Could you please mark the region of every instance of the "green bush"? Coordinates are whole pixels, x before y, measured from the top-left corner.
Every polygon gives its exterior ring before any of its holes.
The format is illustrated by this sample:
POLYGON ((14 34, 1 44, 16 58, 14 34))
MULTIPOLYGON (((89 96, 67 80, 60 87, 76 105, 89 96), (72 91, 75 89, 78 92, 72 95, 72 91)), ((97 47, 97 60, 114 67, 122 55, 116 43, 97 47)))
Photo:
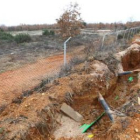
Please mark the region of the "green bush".
POLYGON ((55 32, 52 30, 50 30, 50 35, 55 35, 55 32))
POLYGON ((45 31, 44 29, 42 34, 46 36, 53 35, 55 35, 55 32, 52 30, 48 31, 46 28, 45 31))
POLYGON ((14 37, 9 33, 3 32, 5 31, 0 31, 0 40, 9 41, 13 41, 14 39, 14 37))
POLYGON ((1 28, 0 27, 0 32, 1 32, 5 31, 1 28))
POLYGON ((23 33, 16 35, 15 37, 15 41, 18 43, 30 42, 31 40, 31 38, 29 34, 21 34, 23 33))
POLYGON ((43 32, 43 35, 47 36, 51 34, 50 33, 46 28, 43 32))
POLYGON ((82 22, 83 26, 86 27, 87 25, 87 23, 86 22, 82 22))

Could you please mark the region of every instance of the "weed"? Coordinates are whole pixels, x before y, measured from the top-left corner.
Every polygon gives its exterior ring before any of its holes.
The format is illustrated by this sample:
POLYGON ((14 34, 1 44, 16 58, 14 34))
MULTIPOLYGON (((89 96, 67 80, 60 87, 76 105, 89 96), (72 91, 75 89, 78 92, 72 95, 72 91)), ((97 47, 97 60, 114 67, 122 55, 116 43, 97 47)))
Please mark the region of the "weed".
POLYGON ((66 66, 61 66, 60 72, 59 73, 59 77, 62 77, 66 75, 71 71, 72 67, 72 66, 69 62, 69 64, 64 65, 66 66))
POLYGON ((76 56, 72 58, 69 63, 74 66, 75 65, 77 65, 84 62, 86 58, 84 57, 78 57, 76 56))
POLYGON ((65 66, 61 66, 61 68, 59 73, 59 77, 62 77, 70 74, 71 71, 74 66, 79 64, 85 61, 87 59, 84 57, 78 57, 76 56, 72 58, 69 62, 69 64, 68 62, 65 66))

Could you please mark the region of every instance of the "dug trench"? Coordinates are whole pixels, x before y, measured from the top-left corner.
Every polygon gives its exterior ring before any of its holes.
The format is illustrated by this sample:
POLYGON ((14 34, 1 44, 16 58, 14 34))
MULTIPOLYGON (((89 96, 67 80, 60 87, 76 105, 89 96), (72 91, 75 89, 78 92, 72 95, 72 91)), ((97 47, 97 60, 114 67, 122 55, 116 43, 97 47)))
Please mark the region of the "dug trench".
MULTIPOLYGON (((131 70, 139 67, 139 62, 136 62, 133 66, 129 67, 131 62, 128 58, 129 52, 133 52, 134 48, 140 49, 140 46, 137 45, 136 47, 132 46, 125 51, 125 53, 119 53, 114 55, 113 60, 108 55, 106 59, 101 61, 97 60, 91 60, 87 62, 79 64, 73 67, 67 76, 62 77, 55 80, 51 83, 47 84, 43 86, 41 92, 36 91, 29 96, 24 97, 20 103, 12 103, 5 107, 5 109, 1 112, 0 117, 0 140, 25 140, 54 140, 82 140, 90 139, 86 136, 89 134, 93 134, 95 140, 106 140, 113 140, 124 139, 126 135, 127 130, 132 123, 134 119, 139 116, 139 111, 140 109, 136 100, 139 95, 140 97, 140 89, 137 85, 139 81, 138 77, 139 73, 133 73, 129 75, 118 77, 117 73, 124 70, 131 70), (89 124, 95 120, 104 110, 98 101, 98 93, 102 94, 110 107, 113 111, 117 111, 115 120, 114 124, 110 121, 107 115, 104 115, 100 121, 99 121, 85 133, 83 135, 79 127, 84 124, 89 124), (75 110, 83 116, 84 120, 81 122, 76 122, 64 114, 60 110, 61 106, 64 102, 71 106, 75 110), (133 77, 133 81, 128 81, 129 77, 133 77), (128 64, 127 68, 124 64, 124 60, 128 64), (119 112, 123 113, 124 115, 120 117, 119 112), (116 59, 116 63, 110 63, 106 61, 114 62, 116 59)), ((134 138, 134 132, 130 133, 129 138, 134 138)), ((137 51, 139 54, 140 57, 140 51, 137 51)), ((139 61, 139 58, 134 60, 139 61)))

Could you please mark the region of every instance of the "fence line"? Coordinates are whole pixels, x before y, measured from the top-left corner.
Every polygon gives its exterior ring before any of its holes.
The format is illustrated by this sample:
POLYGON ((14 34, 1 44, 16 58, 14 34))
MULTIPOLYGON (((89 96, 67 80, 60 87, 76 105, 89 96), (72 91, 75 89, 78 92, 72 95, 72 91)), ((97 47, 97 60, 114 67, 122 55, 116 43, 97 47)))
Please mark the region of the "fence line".
POLYGON ((108 33, 105 33, 102 38, 102 42, 101 45, 100 50, 102 50, 102 48, 106 45, 104 44, 107 37, 109 35, 115 34, 116 38, 116 41, 114 39, 114 44, 111 45, 114 45, 115 43, 116 42, 119 40, 119 35, 120 35, 122 40, 126 40, 126 41, 130 39, 131 38, 140 31, 140 27, 137 27, 128 29, 124 30, 120 30, 115 32, 108 33))
MULTIPOLYGON (((122 43, 126 44, 127 39, 128 40, 140 31, 140 27, 134 27, 136 28, 132 28, 125 30, 120 30, 115 32, 105 33, 103 34, 105 35, 99 36, 98 41, 96 41, 94 41, 95 45, 97 47, 97 51, 96 49, 95 51, 99 52, 104 50, 107 49, 110 51, 113 51, 114 47, 116 49, 120 44, 121 46, 121 42, 122 43), (96 42, 97 42, 97 46, 96 43, 96 42), (107 41, 108 40, 110 41, 107 41)), ((62 66, 63 65, 57 65, 57 66, 50 70, 51 71, 45 71, 48 73, 44 74, 46 75, 42 74, 42 79, 45 78, 47 78, 47 83, 51 82, 60 77, 61 77, 60 73, 62 66)), ((38 69, 40 69, 45 63, 41 64, 40 62, 40 64, 37 69, 36 67, 35 70, 38 69)), ((32 78, 30 82, 32 82, 33 79, 32 78)), ((47 67, 48 63, 46 63, 46 65, 47 67)), ((53 62, 52 65, 55 65, 53 62)), ((21 84, 21 86, 25 86, 23 85, 21 84)), ((34 68, 33 66, 32 70, 34 68)), ((37 78, 39 77, 34 77, 37 78)), ((27 84, 26 82, 25 85, 27 84)), ((94 32, 93 34, 95 34, 94 32)))

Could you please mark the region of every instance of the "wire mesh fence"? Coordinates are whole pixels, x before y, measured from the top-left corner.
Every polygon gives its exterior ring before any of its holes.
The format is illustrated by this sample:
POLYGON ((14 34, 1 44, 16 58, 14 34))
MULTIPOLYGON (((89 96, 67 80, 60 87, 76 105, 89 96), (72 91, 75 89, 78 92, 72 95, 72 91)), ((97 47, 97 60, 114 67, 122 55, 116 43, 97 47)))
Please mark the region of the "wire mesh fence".
POLYGON ((140 27, 134 27, 136 28, 131 28, 126 30, 122 30, 114 32, 107 33, 103 35, 102 41, 101 45, 100 50, 109 48, 110 49, 114 49, 114 48, 116 49, 117 47, 126 45, 131 38, 136 34, 140 32, 140 27))
MULTIPOLYGON (((48 54, 50 50, 52 56, 47 58, 45 58, 45 53, 46 49, 40 47, 40 48, 31 47, 31 49, 25 49, 30 46, 26 46, 26 48, 9 48, 11 49, 4 47, 3 49, 5 50, 0 56, 1 65, 0 70, 1 71, 0 78, 5 80, 1 80, 0 85, 2 87, 0 91, 4 93, 8 91, 12 91, 10 92, 16 91, 16 88, 20 89, 20 92, 37 86, 42 81, 47 81, 44 83, 49 83, 53 81, 59 77, 66 75, 67 71, 69 71, 74 63, 78 63, 78 62, 80 58, 83 63, 87 58, 91 56, 92 57, 99 54, 101 55, 109 52, 111 53, 119 51, 122 48, 126 48, 129 40, 136 34, 140 32, 140 27, 136 27, 130 29, 117 31, 115 32, 111 31, 106 33, 107 32, 100 34, 93 32, 85 32, 76 38, 72 38, 70 44, 76 46, 78 43, 78 46, 84 44, 83 54, 81 58, 80 57, 81 53, 80 55, 78 51, 75 50, 79 47, 75 48, 74 46, 71 50, 68 46, 67 54, 71 54, 67 57, 68 60, 72 59, 72 60, 64 69, 63 62, 63 51, 59 54, 53 56, 54 51, 51 50, 53 49, 47 50, 48 54), (9 67, 14 64, 14 65, 18 65, 17 61, 21 60, 20 63, 22 63, 23 59, 23 57, 26 58, 26 61, 29 62, 26 66, 27 67, 20 67, 19 69, 8 71, 10 72, 4 73, 3 72, 3 65, 9 70, 11 70, 7 68, 9 67), (42 54, 44 54, 43 59, 37 60, 35 63, 33 62, 30 64, 30 59, 32 59, 31 54, 32 56, 32 51, 35 51, 35 55, 42 54), (16 52, 20 52, 19 55, 16 55, 16 52), (24 54, 28 54, 29 55, 24 55, 24 54), (11 61, 16 60, 13 62, 11 61)), ((60 45, 63 47, 63 44, 60 45)))
MULTIPOLYGON (((130 39, 136 34, 140 33, 140 27, 130 29, 124 30, 99 34, 97 33, 91 33, 85 32, 87 33, 82 34, 75 38, 72 38, 71 42, 67 45, 67 63, 64 67, 64 57, 62 49, 57 51, 56 52, 54 48, 50 49, 42 47, 31 47, 31 49, 27 48, 31 46, 26 46, 26 48, 17 48, 21 46, 17 46, 16 48, 9 48, 7 45, 5 49, 0 55, 0 89, 0 115, 6 107, 12 108, 11 102, 12 103, 17 105, 21 105, 20 111, 18 112, 22 112, 22 106, 23 101, 25 102, 23 105, 28 105, 25 99, 31 95, 35 93, 42 95, 48 88, 44 86, 52 83, 56 80, 65 76, 68 76, 75 65, 85 63, 85 70, 86 68, 86 61, 88 61, 94 57, 100 60, 99 56, 107 55, 108 59, 109 59, 111 55, 115 52, 122 50, 127 47, 130 39), (22 64, 18 67, 14 67, 13 69, 7 69, 14 63, 15 65, 19 64, 17 62, 18 61, 22 64), (31 55, 42 55, 43 53, 43 57, 36 57, 38 58, 34 61, 29 60, 35 57, 31 55), (22 63, 25 58, 28 63, 22 63), (3 68, 5 67, 1 64, 6 64, 5 70, 3 68), (15 54, 18 52, 18 55, 15 54)), ((48 105, 49 101, 47 102, 47 108, 45 108, 38 113, 39 118, 41 118, 36 124, 32 125, 32 122, 26 122, 27 128, 25 132, 21 129, 20 132, 22 139, 28 139, 26 136, 31 137, 30 139, 35 139, 35 134, 39 135, 41 139, 45 139, 48 135, 50 131, 56 124, 54 117, 57 111, 54 104, 54 107, 48 105), (27 135, 32 134, 31 136, 27 135)), ((10 118, 10 124, 15 123, 19 128, 21 119, 24 122, 26 118, 21 115, 22 113, 19 115, 12 119, 8 115, 8 119, 4 119, 0 121, 0 125, 5 123, 10 118)), ((108 81, 108 75, 106 75, 106 81, 108 81)), ((28 100, 32 102, 32 98, 28 100)), ((63 49, 63 44, 60 45, 63 49)), ((7 135, 3 135, 4 138, 7 135)), ((115 63, 115 60, 112 62, 115 63)), ((47 98, 44 99, 47 100, 47 98)), ((27 108, 27 106, 24 107, 27 108)))

